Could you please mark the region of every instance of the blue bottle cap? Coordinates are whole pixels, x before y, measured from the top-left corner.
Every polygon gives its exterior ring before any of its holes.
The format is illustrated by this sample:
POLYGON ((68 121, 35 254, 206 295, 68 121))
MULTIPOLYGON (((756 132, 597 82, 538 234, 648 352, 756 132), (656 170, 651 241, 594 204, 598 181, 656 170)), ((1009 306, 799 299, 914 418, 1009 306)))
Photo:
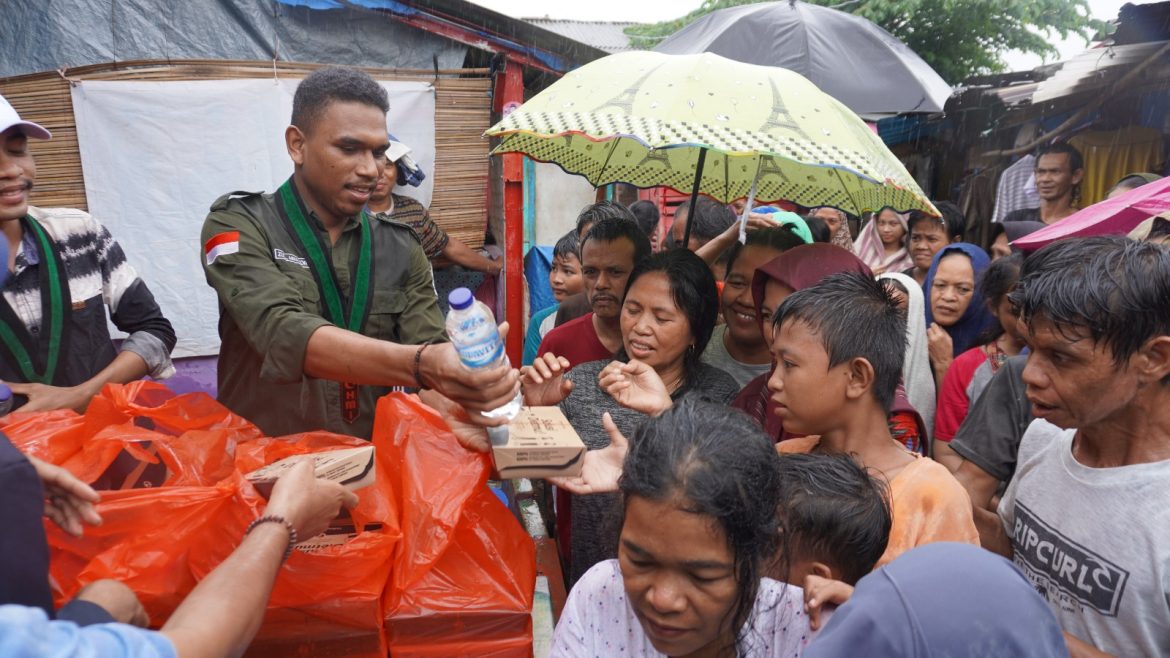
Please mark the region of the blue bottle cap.
POLYGON ((0 383, 0 402, 6 401, 12 398, 13 392, 7 384, 0 383))
POLYGON ((450 306, 457 310, 462 310, 471 306, 475 299, 472 293, 468 288, 462 287, 453 290, 449 293, 448 300, 450 306))

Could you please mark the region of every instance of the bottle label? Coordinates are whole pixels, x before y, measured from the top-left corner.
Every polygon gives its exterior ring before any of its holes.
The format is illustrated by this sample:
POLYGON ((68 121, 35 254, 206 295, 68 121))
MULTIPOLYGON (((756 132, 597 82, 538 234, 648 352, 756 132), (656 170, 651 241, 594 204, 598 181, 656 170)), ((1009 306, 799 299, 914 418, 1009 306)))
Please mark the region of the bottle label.
POLYGON ((489 366, 499 359, 503 351, 503 345, 497 334, 485 340, 472 344, 459 346, 458 351, 462 362, 470 368, 476 368, 489 366))
MULTIPOLYGON (((465 335, 483 332, 488 324, 487 320, 483 315, 477 314, 470 314, 458 320, 455 326, 456 331, 465 335)), ((491 329, 495 328, 493 323, 491 329)))

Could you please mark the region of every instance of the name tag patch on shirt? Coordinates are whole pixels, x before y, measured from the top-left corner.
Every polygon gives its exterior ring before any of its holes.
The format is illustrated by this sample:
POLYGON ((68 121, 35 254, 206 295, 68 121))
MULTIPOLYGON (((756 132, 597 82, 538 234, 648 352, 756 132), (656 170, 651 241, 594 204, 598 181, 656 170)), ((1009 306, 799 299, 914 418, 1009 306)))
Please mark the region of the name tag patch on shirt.
POLYGON ((208 240, 204 246, 206 263, 208 265, 213 264, 218 257, 238 253, 239 249, 239 231, 231 231, 217 234, 208 240))
POLYGON ((275 259, 291 263, 299 266, 305 269, 309 269, 309 265, 306 259, 278 248, 276 248, 273 253, 275 259))

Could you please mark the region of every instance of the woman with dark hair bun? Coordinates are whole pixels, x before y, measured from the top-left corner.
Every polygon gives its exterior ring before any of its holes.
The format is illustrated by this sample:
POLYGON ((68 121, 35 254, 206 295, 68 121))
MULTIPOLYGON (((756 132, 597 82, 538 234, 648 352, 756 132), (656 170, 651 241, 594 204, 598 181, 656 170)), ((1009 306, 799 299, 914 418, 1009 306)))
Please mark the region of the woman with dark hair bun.
POLYGON ((779 456, 752 420, 726 406, 688 400, 641 424, 633 435, 619 484, 624 500, 618 557, 595 564, 572 589, 556 630, 552 656, 800 656, 812 635, 803 608, 803 590, 761 576, 764 567, 778 551, 779 456))
MULTIPOLYGON (((614 362, 602 360, 576 365, 570 373, 568 360, 548 352, 521 371, 526 404, 538 406, 559 405, 590 451, 607 447, 611 443, 603 424, 603 413, 608 411, 619 430, 628 436, 648 414, 621 406, 621 401, 602 388, 599 378, 607 368, 648 367, 657 374, 670 400, 677 401, 685 397, 698 397, 726 405, 739 390, 732 376, 699 360, 712 334, 718 314, 718 296, 713 275, 705 262, 691 251, 679 249, 657 253, 638 264, 631 273, 623 301, 620 320, 623 345, 614 362)), ((574 582, 597 562, 614 557, 616 530, 609 521, 618 506, 616 495, 573 496, 569 516, 558 511, 558 538, 569 545, 570 582, 574 582)))

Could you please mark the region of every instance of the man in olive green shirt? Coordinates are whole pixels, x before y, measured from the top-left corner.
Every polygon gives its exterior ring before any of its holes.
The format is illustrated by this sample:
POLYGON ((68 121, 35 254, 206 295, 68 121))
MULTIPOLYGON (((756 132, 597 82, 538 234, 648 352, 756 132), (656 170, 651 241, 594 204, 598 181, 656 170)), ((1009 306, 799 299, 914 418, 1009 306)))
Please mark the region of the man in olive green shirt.
POLYGON ((466 445, 486 450, 486 441, 475 424, 489 422, 474 412, 502 406, 517 392, 518 374, 503 366, 474 370, 464 367, 446 337, 427 258, 409 226, 363 211, 385 165, 387 95, 368 75, 352 69, 333 67, 318 70, 303 80, 294 97, 292 123, 285 132, 286 144, 294 164, 294 175, 273 194, 233 193, 216 200, 202 228, 204 271, 219 298, 221 347, 218 369, 219 400, 272 436, 322 429, 368 438, 372 431, 375 402, 393 386, 423 386, 423 400, 441 411, 466 445))

